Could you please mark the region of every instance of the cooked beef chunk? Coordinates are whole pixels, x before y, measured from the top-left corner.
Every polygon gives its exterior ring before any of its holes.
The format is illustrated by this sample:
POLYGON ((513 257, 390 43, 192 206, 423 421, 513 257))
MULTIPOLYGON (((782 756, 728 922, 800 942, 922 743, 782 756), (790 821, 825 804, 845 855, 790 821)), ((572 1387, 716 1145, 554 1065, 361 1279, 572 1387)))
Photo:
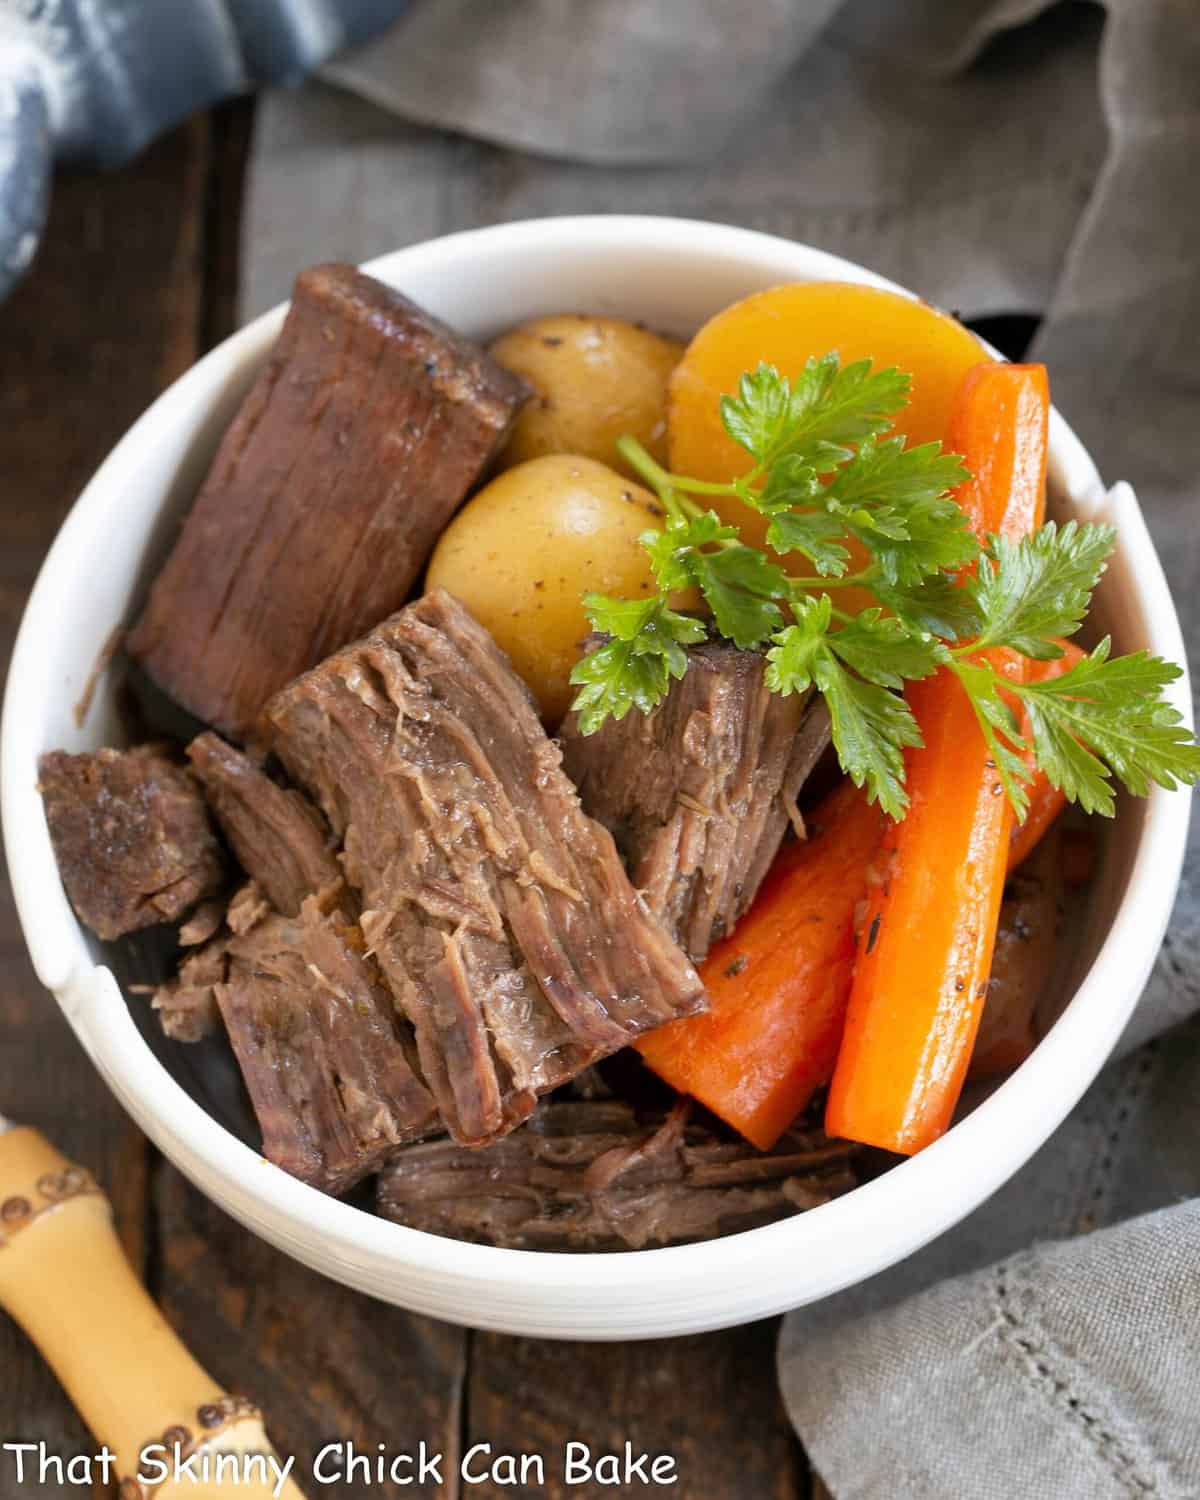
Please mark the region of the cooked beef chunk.
POLYGON ((274 691, 402 605, 438 536, 502 443, 527 390, 521 381, 399 294, 348 265, 310 268, 298 277, 288 318, 273 352, 231 426, 126 647, 156 685, 197 718, 242 739, 251 733, 258 711, 274 691))
POLYGON ((527 691, 487 632, 443 590, 413 604, 276 695, 263 716, 274 747, 295 779, 312 791, 344 845, 344 871, 363 899, 362 928, 402 1009, 415 1026, 421 1069, 453 1136, 467 1144, 489 1141, 528 1117, 536 1098, 655 1025, 704 1007, 703 991, 694 970, 631 888, 609 834, 583 814, 527 691))
POLYGON ((152 1004, 165 1034, 176 1042, 195 1043, 215 1034, 221 1027, 214 986, 224 981, 227 972, 226 939, 218 936, 184 957, 175 976, 156 988, 152 1004))
POLYGON ((214 899, 205 901, 195 908, 190 917, 179 927, 178 940, 182 947, 195 947, 205 943, 219 931, 224 920, 225 908, 223 901, 214 899))
POLYGON ((299 792, 281 787, 243 754, 210 732, 194 739, 186 751, 196 775, 200 778, 212 809, 241 866, 261 887, 275 908, 285 916, 298 916, 304 898, 339 880, 341 872, 329 841, 328 829, 316 808, 299 792))
POLYGON ((971 1060, 970 1075, 973 1079, 997 1076, 1019 1066, 1034 1048, 1038 1039, 1037 1010, 1042 997, 1049 992, 1055 976, 1055 948, 1062 915, 1061 827, 1053 827, 1008 879, 1000 912, 986 999, 971 1060))
POLYGON ((481 1153, 442 1139, 403 1149, 391 1156, 379 1177, 377 1207, 382 1216, 430 1232, 514 1248, 568 1250, 639 1248, 708 1238, 719 1233, 749 1228, 828 1201, 854 1186, 851 1144, 800 1131, 788 1133, 770 1153, 760 1153, 744 1142, 724 1138, 686 1114, 686 1103, 647 1126, 620 1100, 544 1101, 527 1124, 481 1153))
POLYGON ((181 919, 199 901, 221 889, 225 879, 225 860, 198 786, 185 768, 169 759, 161 747, 150 745, 123 751, 104 749, 88 753, 48 752, 39 761, 39 782, 51 838, 64 886, 78 918, 101 938, 110 941, 139 928, 181 919))
POLYGON ((396 1021, 392 999, 365 947, 361 930, 347 913, 346 891, 335 888, 305 899, 298 917, 271 911, 255 887, 245 888, 229 913, 231 931, 185 961, 178 980, 160 990, 155 1002, 168 1034, 185 1041, 207 1034, 213 1005, 219 1007, 263 1134, 263 1151, 269 1160, 300 1179, 331 1193, 340 1193, 374 1170, 398 1144, 419 1138, 436 1123, 432 1100, 413 1070, 396 1021))
MULTIPOLYGON (((219 1031, 221 1024, 214 986, 225 981, 228 971, 227 950, 231 938, 247 932, 273 914, 274 910, 257 881, 250 879, 238 889, 207 938, 196 937, 194 950, 183 956, 176 974, 155 988, 152 1004, 164 1032, 172 1040, 189 1043, 199 1041, 219 1031)), ((181 943, 188 943, 186 924, 179 934, 181 943)))
POLYGON ((787 829, 801 785, 828 743, 829 720, 822 698, 779 697, 766 689, 764 656, 714 640, 692 649, 686 674, 652 713, 633 711, 620 721, 609 719, 597 733, 583 737, 572 714, 561 729, 564 768, 578 788, 583 808, 612 832, 628 866, 633 884, 691 957, 698 962, 748 909, 787 829))

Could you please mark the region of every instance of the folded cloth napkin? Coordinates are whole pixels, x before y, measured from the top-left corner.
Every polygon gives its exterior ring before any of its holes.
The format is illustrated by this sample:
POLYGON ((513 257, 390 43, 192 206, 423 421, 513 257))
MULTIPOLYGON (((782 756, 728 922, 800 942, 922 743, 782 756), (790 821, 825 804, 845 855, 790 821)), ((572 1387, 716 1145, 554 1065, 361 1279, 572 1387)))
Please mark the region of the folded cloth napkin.
POLYGON ((18 281, 32 262, 46 215, 51 169, 55 158, 108 166, 123 162, 155 136, 194 111, 258 85, 294 78, 397 19, 405 0, 209 0, 203 4, 149 4, 144 0, 0 0, 0 299, 18 281))
MULTIPOLYGON (((482 8, 463 0, 417 0, 391 32, 330 68, 328 82, 270 97, 259 115, 245 225, 245 305, 253 312, 285 295, 296 267, 329 256, 360 258, 450 229, 536 214, 610 210, 691 214, 770 230, 854 256, 966 315, 1024 310, 1045 315, 1033 355, 1049 363, 1056 399, 1110 477, 1137 485, 1193 647, 1200 641, 1200 529, 1193 518, 1200 449, 1195 331, 1200 325, 1200 193, 1200 33, 1193 0, 1109 0, 1107 8, 1027 0, 509 0, 482 8)), ((1200 1368, 1194 1355, 1200 1225, 1200 1020, 1166 1031, 1200 1008, 1200 863, 1194 843, 1165 949, 1122 1050, 1069 1120, 1016 1179, 955 1230, 900 1267, 786 1319, 779 1349, 782 1389, 801 1438, 837 1500, 1075 1500, 1200 1494, 1200 1368)))

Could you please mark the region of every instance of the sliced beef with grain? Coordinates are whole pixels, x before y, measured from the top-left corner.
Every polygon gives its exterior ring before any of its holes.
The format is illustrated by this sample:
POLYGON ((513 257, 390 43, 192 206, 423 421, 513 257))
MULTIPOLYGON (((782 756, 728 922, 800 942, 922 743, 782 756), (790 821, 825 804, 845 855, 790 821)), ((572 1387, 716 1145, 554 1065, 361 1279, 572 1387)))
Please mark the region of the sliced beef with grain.
POLYGON ((259 710, 275 690, 403 604, 440 533, 502 444, 527 391, 520 380, 394 290, 345 264, 310 268, 298 276, 288 317, 275 348, 229 429, 126 647, 156 686, 199 719, 242 739, 251 733, 259 710))
POLYGON ((623 1101, 601 1100, 543 1102, 528 1123, 482 1153, 441 1140, 402 1149, 391 1157, 379 1177, 376 1206, 383 1217, 429 1232, 513 1248, 567 1250, 633 1249, 703 1239, 765 1223, 820 1204, 854 1187, 853 1146, 802 1130, 791 1131, 767 1154, 702 1124, 685 1102, 651 1120, 640 1119, 623 1101))
POLYGON ((264 1156, 282 1169, 325 1192, 341 1193, 373 1171, 396 1146, 427 1134, 437 1123, 432 1100, 413 1069, 388 990, 365 945, 346 892, 335 887, 305 899, 297 916, 286 916, 272 909, 255 885, 246 886, 229 909, 229 931, 184 961, 178 980, 160 990, 155 1001, 169 1036, 192 1041, 207 1033, 210 1010, 219 1008, 262 1132, 264 1156))
POLYGON ((454 1137, 467 1144, 491 1141, 527 1117, 538 1097, 654 1026, 704 1007, 703 991, 694 969, 633 891, 609 834, 584 814, 525 688, 486 631, 448 594, 436 590, 386 621, 368 636, 281 691, 263 715, 272 744, 292 775, 316 797, 344 846, 343 863, 349 882, 362 894, 362 928, 402 1009, 415 1026, 421 1070, 454 1137))
POLYGON ((163 746, 148 745, 126 750, 103 749, 76 754, 53 750, 39 761, 39 785, 55 855, 66 892, 79 919, 102 939, 113 940, 141 928, 182 919, 199 902, 221 890, 226 878, 225 859, 199 788, 186 767, 171 759, 163 746))
POLYGON ((321 814, 300 792, 278 785, 247 757, 210 733, 195 740, 187 751, 227 837, 250 879, 237 893, 225 914, 225 931, 184 960, 175 979, 158 990, 154 1003, 166 1033, 178 1040, 195 1041, 224 1023, 262 1131, 264 1155, 278 1166, 328 1192, 341 1192, 368 1173, 400 1142, 421 1136, 434 1126, 434 1103, 415 1071, 411 1028, 401 1019, 358 925, 358 901, 343 883, 321 814))
POLYGON ((751 904, 789 826, 801 786, 828 743, 829 722, 822 698, 782 697, 767 690, 763 655, 713 640, 690 650, 688 670, 653 712, 632 711, 622 720, 609 719, 598 732, 584 737, 573 714, 561 729, 565 770, 578 787, 584 809, 612 832, 636 886, 695 962, 703 958, 714 941, 729 932, 751 904))
POLYGON ((298 916, 303 899, 340 880, 341 872, 331 845, 328 829, 319 811, 302 793, 279 785, 246 755, 210 732, 196 737, 186 751, 194 772, 202 783, 210 805, 241 866, 260 886, 277 911, 288 916, 298 916))

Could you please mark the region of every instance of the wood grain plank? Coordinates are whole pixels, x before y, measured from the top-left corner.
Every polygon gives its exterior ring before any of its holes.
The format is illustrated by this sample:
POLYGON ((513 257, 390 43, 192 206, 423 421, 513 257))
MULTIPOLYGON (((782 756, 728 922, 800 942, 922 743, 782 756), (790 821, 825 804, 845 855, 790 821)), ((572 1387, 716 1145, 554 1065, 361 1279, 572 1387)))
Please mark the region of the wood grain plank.
MULTIPOLYGON (((26 595, 61 520, 95 467, 142 409, 195 358, 199 302, 199 251, 208 139, 207 125, 200 121, 171 135, 131 168, 109 177, 68 177, 58 180, 43 248, 29 277, 0 309, 0 660, 7 664, 26 595)), ((110 1190, 123 1243, 137 1265, 144 1260, 147 1149, 144 1140, 113 1100, 29 966, 5 871, 0 892, 0 1109, 12 1117, 38 1126, 65 1151, 88 1165, 110 1190)), ((64 1455, 92 1451, 91 1440, 41 1360, 15 1327, 0 1316, 0 1429, 6 1438, 43 1439, 64 1455)), ((0 1500, 17 1495, 16 1479, 8 1465, 0 1467, 0 1500)))
MULTIPOLYGON (((617 1490, 596 1482, 567 1486, 563 1463, 568 1442, 587 1443, 593 1457, 603 1452, 622 1454, 628 1440, 635 1453, 668 1454, 677 1461, 678 1487, 659 1491, 698 1500, 794 1500, 809 1495, 807 1469, 780 1402, 775 1375, 776 1319, 718 1333, 666 1341, 604 1345, 557 1343, 480 1334, 473 1339, 464 1423, 464 1447, 489 1442, 493 1458, 502 1452, 535 1453, 545 1457, 545 1486, 515 1490, 503 1484, 504 1474, 466 1490, 476 1500, 500 1500, 515 1493, 537 1494, 548 1500, 597 1500, 606 1495, 641 1492, 640 1482, 617 1490)), ((475 1468, 483 1472, 489 1459, 481 1454, 475 1468)))

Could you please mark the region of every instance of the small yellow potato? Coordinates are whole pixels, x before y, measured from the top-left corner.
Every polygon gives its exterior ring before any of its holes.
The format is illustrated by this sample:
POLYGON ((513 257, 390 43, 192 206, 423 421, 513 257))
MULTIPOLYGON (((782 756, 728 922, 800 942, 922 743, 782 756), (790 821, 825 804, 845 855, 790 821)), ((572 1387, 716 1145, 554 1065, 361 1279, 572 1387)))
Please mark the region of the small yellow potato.
POLYGON ((528 380, 535 393, 520 413, 501 462, 508 466, 547 454, 562 453, 590 457, 633 475, 614 448, 618 438, 629 432, 660 461, 665 461, 667 382, 684 349, 682 345, 621 319, 597 316, 566 314, 532 320, 498 338, 489 350, 497 362, 528 380))
POLYGON ((568 680, 590 628, 582 603, 583 593, 594 591, 632 599, 655 591, 649 560, 636 539, 648 529, 662 524, 662 509, 654 495, 591 458, 551 454, 516 466, 495 477, 466 504, 441 536, 428 567, 426 586, 446 588, 490 631, 532 691, 546 720, 554 724, 565 714, 575 693, 568 680))

